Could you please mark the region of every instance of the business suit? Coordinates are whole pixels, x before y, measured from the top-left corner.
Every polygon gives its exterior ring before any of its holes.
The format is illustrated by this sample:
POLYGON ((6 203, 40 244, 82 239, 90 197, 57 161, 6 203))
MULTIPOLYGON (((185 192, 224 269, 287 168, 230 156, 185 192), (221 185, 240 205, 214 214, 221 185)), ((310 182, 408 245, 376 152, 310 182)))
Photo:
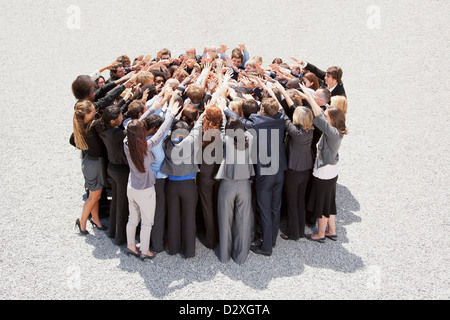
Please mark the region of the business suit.
POLYGON ((120 126, 101 131, 100 129, 99 134, 107 150, 108 159, 107 172, 111 179, 111 185, 112 197, 109 215, 109 228, 108 235, 110 238, 114 238, 116 245, 121 245, 126 243, 126 225, 128 221, 129 212, 127 192, 127 187, 130 169, 128 163, 123 147, 123 141, 125 137, 124 127, 120 126))
MULTIPOLYGON (((246 129, 250 131, 257 138, 256 155, 256 173, 255 182, 256 200, 260 215, 261 228, 262 232, 262 242, 259 248, 264 255, 271 255, 273 246, 276 244, 276 239, 280 223, 280 214, 282 199, 282 193, 284 178, 284 172, 287 168, 286 156, 283 142, 285 131, 285 127, 284 114, 280 111, 275 116, 271 117, 258 114, 251 114, 248 119, 240 117, 235 113, 229 109, 224 110, 227 117, 238 117, 243 123, 246 129)), ((251 152, 255 152, 255 147, 253 147, 251 152)))
MULTIPOLYGON (((310 71, 316 75, 318 77, 321 87, 326 87, 326 85, 324 84, 326 72, 318 68, 314 65, 309 63, 308 62, 304 68, 310 71)), ((334 89, 330 90, 331 94, 331 96, 341 95, 346 96, 345 90, 343 85, 342 83, 338 83, 334 89)))
POLYGON ((195 179, 195 175, 199 171, 197 157, 196 141, 200 136, 203 115, 201 115, 187 137, 179 141, 172 141, 170 133, 164 141, 163 146, 165 154, 165 158, 160 171, 168 176, 166 183, 167 227, 168 250, 169 255, 174 255, 180 253, 186 258, 190 258, 195 256, 195 244, 196 228, 195 217, 198 195, 195 179))
POLYGON ((311 212, 318 218, 324 216, 328 219, 330 215, 334 215, 337 213, 335 200, 336 194, 337 170, 336 166, 339 161, 339 150, 344 135, 336 128, 328 123, 323 113, 314 118, 313 122, 323 133, 318 143, 318 150, 313 175, 311 193, 308 200, 307 208, 311 212), (326 176, 323 176, 323 172, 319 173, 322 168, 329 166, 333 166, 326 171, 326 176))
POLYGON ((220 180, 218 199, 219 250, 219 258, 221 262, 227 262, 231 256, 235 262, 239 264, 244 263, 248 255, 250 249, 252 237, 253 209, 251 200, 252 194, 250 178, 254 175, 254 168, 250 158, 250 152, 253 138, 251 134, 247 132, 245 134, 248 144, 248 148, 244 150, 238 151, 235 147, 233 138, 229 136, 225 136, 224 141, 224 157, 215 178, 220 180))
POLYGON ((306 210, 306 190, 313 165, 313 157, 311 147, 311 143, 313 139, 313 129, 305 132, 300 125, 295 125, 290 121, 289 117, 285 114, 286 129, 287 133, 286 144, 288 159, 288 169, 285 173, 284 188, 287 210, 288 224, 287 235, 289 239, 295 240, 304 237, 306 210))

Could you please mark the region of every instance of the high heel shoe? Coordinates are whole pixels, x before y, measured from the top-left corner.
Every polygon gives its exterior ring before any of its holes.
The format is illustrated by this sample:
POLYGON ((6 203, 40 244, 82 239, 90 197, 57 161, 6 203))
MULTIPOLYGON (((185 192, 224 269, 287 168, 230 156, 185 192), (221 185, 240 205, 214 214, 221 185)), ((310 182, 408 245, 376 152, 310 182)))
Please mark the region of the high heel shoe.
POLYGON ((75 227, 79 226, 78 227, 81 234, 86 235, 90 233, 86 230, 83 231, 81 228, 80 220, 78 218, 76 221, 75 227))
POLYGON ((93 227, 94 227, 100 230, 106 230, 109 229, 105 226, 99 227, 90 217, 89 220, 93 227))

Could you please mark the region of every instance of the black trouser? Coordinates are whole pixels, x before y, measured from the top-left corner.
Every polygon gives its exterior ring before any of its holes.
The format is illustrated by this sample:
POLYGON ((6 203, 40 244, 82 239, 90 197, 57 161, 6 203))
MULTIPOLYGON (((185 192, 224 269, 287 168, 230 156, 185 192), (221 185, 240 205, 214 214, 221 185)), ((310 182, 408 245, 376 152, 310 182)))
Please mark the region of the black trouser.
POLYGON ((290 239, 296 240, 305 237, 304 231, 305 229, 306 202, 306 198, 305 196, 310 174, 310 170, 300 171, 288 170, 285 173, 284 188, 287 210, 287 215, 288 223, 287 234, 290 239))
POLYGON ((158 253, 164 251, 164 239, 166 224, 166 199, 165 195, 166 179, 156 179, 155 185, 156 201, 156 205, 154 219, 151 236, 151 249, 158 253))
POLYGON ((187 258, 194 257, 195 255, 196 227, 196 219, 195 221, 196 207, 198 198, 197 187, 194 179, 188 179, 190 180, 177 181, 167 180, 166 185, 166 199, 168 220, 167 221, 167 231, 169 255, 174 255, 180 252, 187 258))
POLYGON ((199 172, 197 175, 197 179, 198 193, 205 229, 205 238, 204 243, 207 248, 214 249, 218 241, 219 236, 218 231, 218 219, 217 206, 218 190, 220 185, 220 181, 211 178, 211 173, 205 173, 199 172))
POLYGON ((115 239, 115 245, 121 245, 127 243, 126 230, 126 226, 128 221, 129 211, 127 193, 127 186, 129 174, 129 167, 126 165, 117 165, 110 163, 108 165, 108 173, 111 178, 111 185, 112 197, 110 209, 108 232, 108 236, 115 239))
POLYGON ((280 225, 280 214, 282 198, 284 175, 284 171, 280 171, 274 175, 260 175, 256 176, 255 187, 258 209, 259 207, 260 221, 263 241, 260 247, 261 250, 267 253, 272 253, 272 248, 276 243, 276 238, 278 234, 278 230, 280 225))

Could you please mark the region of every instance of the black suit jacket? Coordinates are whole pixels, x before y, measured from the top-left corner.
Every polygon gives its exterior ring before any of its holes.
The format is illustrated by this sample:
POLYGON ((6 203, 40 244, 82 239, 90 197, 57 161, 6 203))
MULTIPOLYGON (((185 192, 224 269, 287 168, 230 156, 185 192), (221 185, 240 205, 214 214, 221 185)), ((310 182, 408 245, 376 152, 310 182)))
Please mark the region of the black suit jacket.
POLYGON ((339 83, 331 92, 331 96, 335 96, 340 95, 347 97, 346 96, 345 90, 342 83, 339 83))
MULTIPOLYGON (((326 87, 325 82, 324 84, 326 72, 318 68, 314 65, 309 63, 308 62, 305 68, 315 74, 319 80, 321 87, 326 87)), ((343 84, 339 83, 331 93, 331 96, 340 95, 346 96, 345 90, 343 84)))
POLYGON ((250 115, 248 119, 239 116, 230 109, 225 109, 224 111, 227 118, 231 117, 235 117, 239 118, 246 128, 257 140, 254 140, 254 146, 256 142, 256 158, 252 158, 253 161, 256 160, 256 175, 274 175, 287 169, 287 164, 286 153, 284 144, 285 126, 284 113, 280 111, 273 117, 269 117, 257 114, 250 115), (276 141, 272 141, 272 139, 277 139, 276 141))

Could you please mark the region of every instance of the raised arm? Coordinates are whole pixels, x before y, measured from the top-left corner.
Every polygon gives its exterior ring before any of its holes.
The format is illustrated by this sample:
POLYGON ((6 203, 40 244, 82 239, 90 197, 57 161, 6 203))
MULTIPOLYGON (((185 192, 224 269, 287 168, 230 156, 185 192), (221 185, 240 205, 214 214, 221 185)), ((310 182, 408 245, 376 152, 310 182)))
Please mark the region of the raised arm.
POLYGON ((148 149, 149 151, 159 144, 165 136, 166 132, 169 130, 175 116, 179 110, 180 106, 179 102, 175 102, 170 104, 170 113, 169 115, 165 117, 165 119, 163 123, 158 130, 147 142, 148 149))
POLYGON ((312 64, 293 57, 291 57, 291 59, 298 63, 301 67, 306 69, 310 71, 316 75, 319 79, 324 80, 325 78, 326 72, 318 68, 314 65, 312 64))
POLYGON ((287 93, 284 87, 279 82, 275 82, 274 85, 274 86, 283 96, 286 101, 287 104, 290 109, 294 104, 294 103, 290 97, 287 93))
POLYGON ((314 115, 315 117, 319 116, 322 112, 323 111, 317 103, 312 95, 308 89, 302 84, 300 84, 300 88, 302 89, 303 93, 300 92, 300 96, 301 95, 303 99, 307 100, 311 107, 314 115))
POLYGON ((119 97, 122 92, 127 88, 131 87, 131 86, 135 81, 138 74, 134 74, 122 85, 116 87, 108 92, 105 97, 102 98, 95 102, 94 103, 96 110, 98 110, 102 108, 104 108, 112 104, 115 99, 119 97))

